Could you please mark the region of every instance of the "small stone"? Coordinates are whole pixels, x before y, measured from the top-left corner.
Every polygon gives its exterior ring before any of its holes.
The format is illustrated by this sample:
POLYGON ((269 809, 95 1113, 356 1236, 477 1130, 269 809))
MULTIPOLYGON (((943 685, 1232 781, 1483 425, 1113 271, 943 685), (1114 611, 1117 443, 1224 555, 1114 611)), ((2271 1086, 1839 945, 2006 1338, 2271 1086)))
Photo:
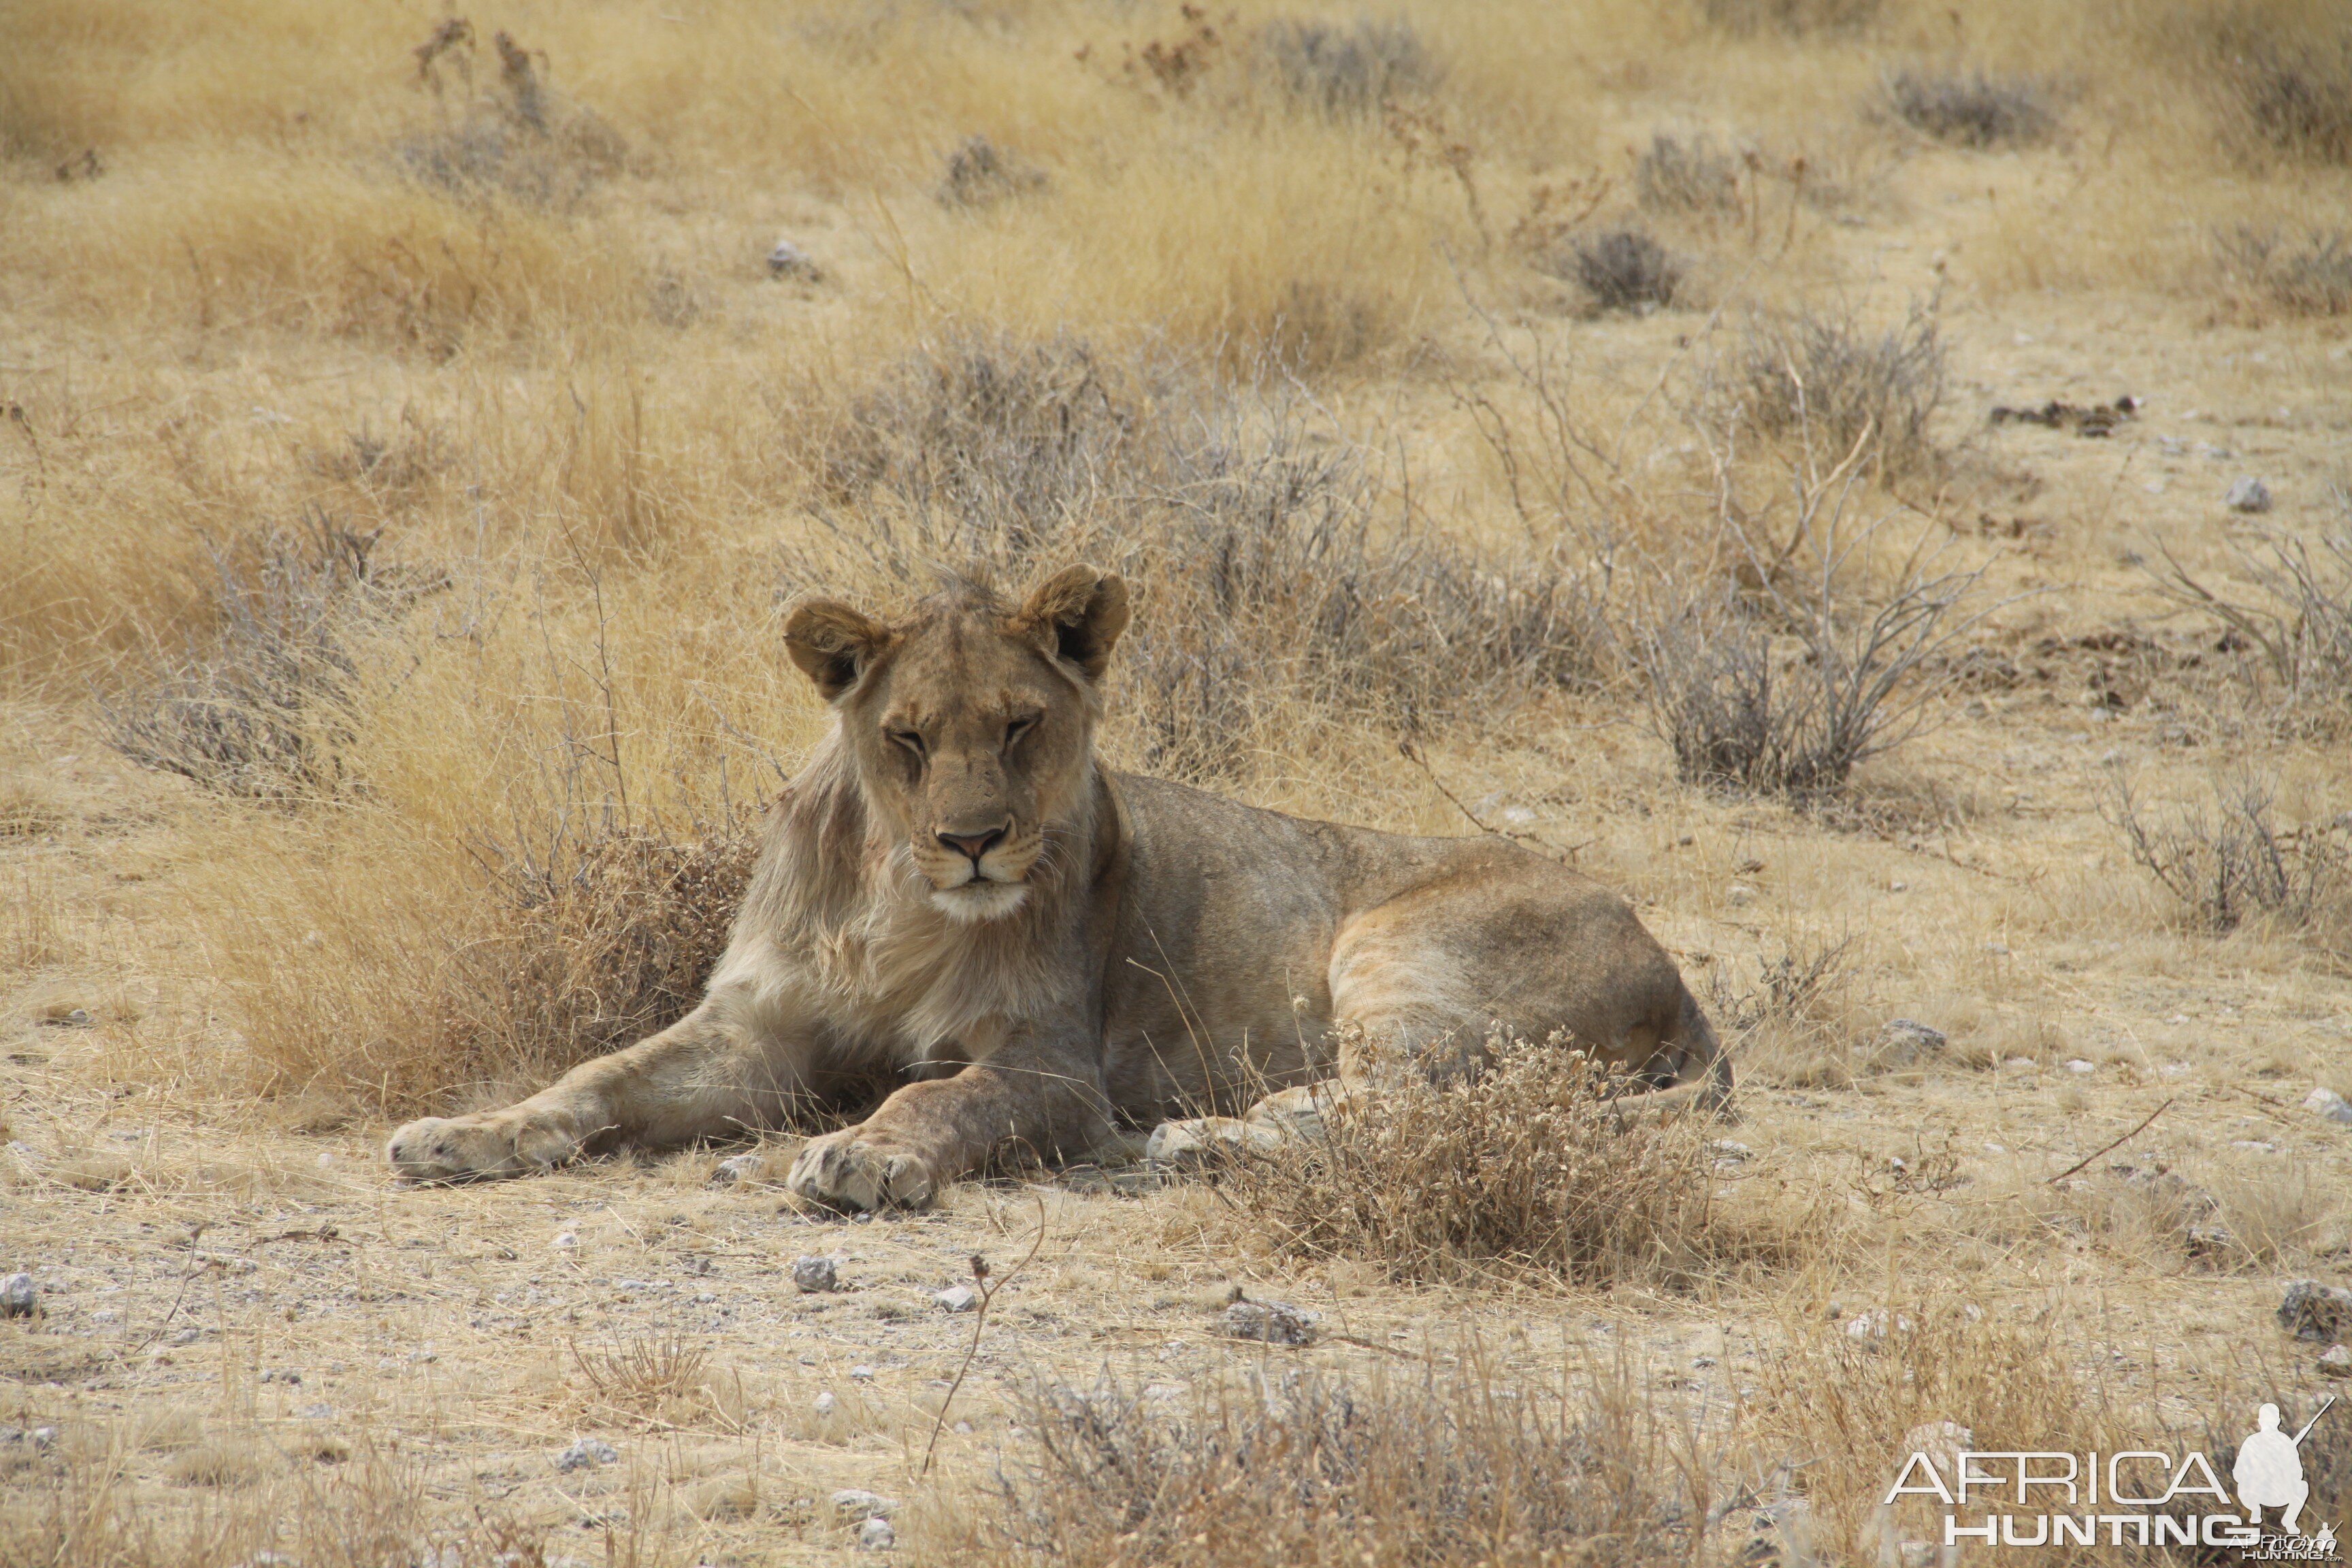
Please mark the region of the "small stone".
POLYGON ((2337 1377, 2352 1376, 2352 1348, 2340 1342, 2332 1345, 2317 1358, 2316 1366, 2324 1375, 2337 1377))
POLYGON ((2347 1329, 2352 1329, 2352 1290, 2323 1284, 2314 1279, 2298 1279, 2288 1284, 2276 1314, 2281 1326, 2296 1338, 2324 1342, 2339 1342, 2347 1329))
POLYGON ((2259 479, 2249 476, 2240 478, 2231 485, 2225 502, 2231 510, 2245 513, 2261 513, 2269 511, 2273 505, 2273 498, 2266 485, 2259 479))
POLYGON ((807 253, 789 239, 780 239, 765 258, 772 277, 799 279, 812 283, 823 280, 823 271, 807 253))
POLYGON ((1984 943, 1983 951, 1990 955, 1997 957, 2010 956, 2011 951, 2006 944, 1997 942, 1984 943))
POLYGON ((858 1546, 862 1551, 887 1551, 895 1545, 895 1530, 888 1521, 879 1518, 867 1519, 860 1527, 858 1533, 858 1546))
POLYGON ((2078 1058, 2071 1058, 2066 1061, 2065 1066, 2069 1071, 2078 1075, 2087 1075, 2096 1072, 2095 1065, 2087 1059, 2078 1058))
POLYGON ((831 1416, 837 1409, 838 1402, 835 1395, 831 1391, 824 1391, 818 1394, 813 1404, 814 1412, 820 1417, 831 1416))
POLYGON ((2186 1250, 2192 1258, 2209 1261, 2228 1258, 2234 1250, 2234 1239, 2225 1226, 2210 1223, 2200 1223, 2190 1225, 2183 1235, 2186 1250))
POLYGON ((560 1251, 576 1251, 580 1246, 580 1239, 576 1232, 567 1230, 560 1233, 551 1239, 551 1246, 560 1251))
POLYGON ((1255 1301, 1244 1299, 1228 1304, 1218 1321, 1217 1331, 1224 1336, 1299 1347, 1310 1343, 1317 1336, 1318 1315, 1279 1301, 1255 1301))
POLYGON ((796 1288, 803 1293, 824 1293, 838 1290, 839 1285, 836 1260, 830 1257, 813 1256, 797 1258, 792 1266, 792 1278, 796 1288))
POLYGON ((1940 1053, 1947 1049, 1948 1037, 1941 1031, 1915 1020, 1898 1017, 1888 1021, 1880 1031, 1881 1050, 1886 1060, 1895 1065, 1906 1065, 1940 1053))
POLYGON ((1208 1117, 1163 1122, 1155 1129, 1146 1142, 1145 1159, 1148 1163, 1164 1167, 1194 1167, 1212 1164, 1233 1157, 1270 1152, 1281 1147, 1282 1135, 1271 1127, 1229 1117, 1208 1117))
POLYGON ((26 1272, 17 1272, 0 1280, 0 1318, 33 1317, 40 1312, 37 1289, 30 1274, 26 1272))
POLYGON ((833 1493, 830 1500, 838 1519, 845 1522, 853 1522, 888 1516, 899 1508, 898 1500, 869 1490, 858 1489, 845 1489, 833 1493))
POLYGON ((876 1375, 875 1370, 871 1365, 861 1364, 851 1367, 850 1375, 855 1381, 872 1381, 876 1375))
POLYGON ((592 1468, 616 1462, 620 1457, 617 1450, 603 1440, 583 1437, 558 1455, 552 1462, 559 1472, 569 1473, 584 1468, 592 1468))
POLYGON ((729 1186, 753 1183, 758 1179, 765 1164, 765 1155, 754 1153, 746 1153, 729 1158, 719 1164, 709 1180, 709 1184, 715 1186, 729 1186))
POLYGON ((2315 1089, 2305 1100, 2305 1106, 2325 1120, 2343 1124, 2352 1124, 2352 1103, 2336 1090, 2323 1087, 2315 1089))
POLYGON ((1707 1146, 1716 1166, 1718 1170, 1744 1164, 1753 1159, 1754 1152, 1750 1146, 1737 1141, 1725 1139, 1711 1142, 1707 1146))
POLYGON ((934 1293, 933 1300, 950 1313, 974 1310, 981 1300, 980 1293, 969 1285, 958 1285, 934 1293))
POLYGON ((1743 883, 1733 883, 1727 892, 1727 901, 1735 908, 1744 908, 1753 903, 1759 895, 1755 887, 1743 883))

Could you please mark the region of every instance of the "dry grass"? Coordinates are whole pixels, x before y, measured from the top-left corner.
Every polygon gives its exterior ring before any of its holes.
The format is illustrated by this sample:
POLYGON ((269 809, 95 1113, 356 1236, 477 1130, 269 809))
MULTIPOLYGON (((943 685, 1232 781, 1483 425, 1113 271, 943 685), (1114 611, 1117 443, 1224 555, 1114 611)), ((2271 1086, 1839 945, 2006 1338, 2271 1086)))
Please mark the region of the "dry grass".
POLYGON ((2250 920, 2271 920, 2291 930, 2305 930, 2323 947, 2352 938, 2352 820, 2339 818, 2281 825, 2273 816, 2277 783, 2245 776, 2214 782, 2212 809, 2193 804, 2170 811, 2143 810, 2126 784, 2118 784, 2111 819, 2125 839, 2132 858, 2177 900, 2193 926, 2225 934, 2250 920))
POLYGON ((1480 1068, 1454 1081, 1430 1081, 1416 1073, 1334 1113, 1325 1140, 1294 1142, 1227 1173, 1223 1187, 1244 1224, 1265 1236, 1281 1257, 1360 1259, 1397 1281, 1560 1279, 1600 1284, 1638 1281, 1686 1289, 1750 1266, 1782 1260, 1802 1247, 1803 1217, 1769 1215, 1720 1196, 1706 1127, 1628 1114, 1614 1100, 1627 1084, 1559 1038, 1540 1044, 1496 1036, 1485 1044, 1480 1068))
POLYGON ((2051 134, 2058 121, 2049 88, 2028 79, 1996 79, 1979 70, 1972 75, 1937 73, 1907 68, 1891 74, 1885 86, 1888 105, 1897 118, 1935 139, 1973 148, 2033 143, 2051 134))

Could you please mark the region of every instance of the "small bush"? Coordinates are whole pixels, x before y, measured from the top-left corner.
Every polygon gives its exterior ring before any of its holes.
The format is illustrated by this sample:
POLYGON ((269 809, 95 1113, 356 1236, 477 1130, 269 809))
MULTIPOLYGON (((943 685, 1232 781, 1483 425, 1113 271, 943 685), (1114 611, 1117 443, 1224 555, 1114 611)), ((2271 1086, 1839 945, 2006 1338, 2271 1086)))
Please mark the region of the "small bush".
POLYGON ((231 795, 278 800, 333 792, 342 781, 341 746, 350 740, 350 704, 361 668, 352 645, 364 620, 389 605, 397 592, 372 559, 380 532, 355 532, 314 510, 299 529, 271 531, 215 552, 216 624, 206 641, 155 683, 107 702, 103 710, 111 743, 135 762, 231 795))
POLYGON ((1847 1088, 1883 1065, 1874 1055, 1874 1043, 1857 1025, 1850 937, 1800 936, 1784 942, 1778 952, 1755 956, 1752 984, 1737 978, 1743 966, 1732 961, 1720 961, 1707 970, 1706 1009, 1720 1036, 1738 1053, 1742 1079, 1800 1088, 1847 1088))
MULTIPOLYGON (((2261 651, 2263 665, 2279 685, 2292 726, 2331 731, 2352 718, 2352 525, 2325 532, 2315 542, 2279 534, 2266 538, 2259 549, 2234 546, 2237 564, 2252 591, 2216 585, 2160 548, 2164 567, 2151 570, 2159 592, 2176 603, 2207 612, 2245 645, 2261 651)), ((2332 499, 2345 523, 2352 524, 2352 494, 2337 489, 2332 499)))
POLYGON ((1699 13, 1708 24, 1740 35, 1769 31, 1797 37, 1817 34, 1836 34, 1858 32, 1878 17, 1883 0, 1699 0, 1699 13))
POLYGON ((1748 331, 1737 376, 1744 392, 1742 410, 1748 421, 1768 437, 1797 437, 1808 447, 1827 446, 1832 461, 1858 449, 1870 463, 1894 475, 1932 467, 1936 455, 1929 426, 1947 392, 1947 359, 1933 310, 1915 306, 1900 327, 1873 334, 1847 315, 1806 311, 1776 322, 1758 322, 1748 331))
POLYGON ((1686 142, 1661 132, 1654 135, 1650 147, 1637 158, 1634 170, 1637 198, 1644 208, 1657 211, 1720 214, 1738 212, 1742 205, 1739 193, 1740 163, 1727 154, 1717 152, 1704 135, 1686 142))
POLYGON ((2119 785, 2108 814, 2134 859, 2180 901, 2196 925, 2214 933, 2226 933, 2259 915, 2295 927, 2330 926, 2339 937, 2352 895, 2352 813, 2331 823, 2282 826, 2273 820, 2274 787, 2249 775, 2216 784, 2212 811, 2193 804, 2164 814, 2143 811, 2127 785, 2119 785))
POLYGON ((976 134, 967 138, 949 155, 938 196, 943 206, 970 209, 988 206, 1014 196, 1043 189, 1048 182, 1044 172, 997 148, 987 137, 976 134))
POLYGON ((1564 271, 1584 288, 1602 310, 1631 310, 1670 305, 1684 278, 1681 263, 1648 234, 1633 229, 1617 229, 1574 240, 1564 271))
POLYGON ((2352 313, 2352 232, 2314 232, 2301 246, 2285 240, 2276 234, 2242 228, 2221 237, 2217 246, 2225 272, 2286 310, 2303 315, 2333 316, 2352 313))
POLYGON ((450 17, 414 53, 419 61, 418 84, 431 88, 442 113, 440 125, 401 141, 394 151, 411 176, 455 195, 471 197, 499 196, 528 205, 562 208, 574 205, 625 163, 626 147, 621 137, 592 111, 567 100, 542 80, 535 54, 501 31, 493 36, 500 68, 495 83, 477 93, 473 83, 474 32, 465 18, 450 17), (448 102, 447 89, 454 81, 460 89, 457 104, 448 102))
POLYGON ((1890 106, 1900 120, 1937 140, 1976 148, 2030 144, 2046 138, 2055 127, 2058 118, 2048 87, 2027 78, 1993 78, 1983 72, 1942 74, 1907 68, 1890 75, 1884 85, 1890 106))
POLYGON ((1593 1374, 1582 1387, 1505 1386, 1476 1352, 1360 1382, 1307 1367, 1280 1380, 1229 1371, 1192 1385, 1180 1401, 1153 1400, 1107 1378, 1088 1391, 1049 1385, 1032 1388, 1019 1409, 1017 1447, 999 1464, 992 1489, 1001 1506, 971 1525, 954 1560, 994 1564, 1139 1563, 1191 1568, 1237 1563, 1305 1568, 1345 1562, 1415 1568, 1469 1563, 1512 1568, 1588 1561, 1630 1563, 1698 1562, 1710 1517, 1706 1465, 1643 1401, 1628 1369, 1593 1374))
POLYGON ((1257 49, 1285 95, 1295 103, 1331 116, 1369 113, 1398 96, 1429 90, 1442 79, 1442 69, 1410 23, 1359 20, 1351 26, 1309 21, 1276 21, 1257 35, 1257 49))
POLYGON ((1542 559, 1491 560, 1381 514, 1379 477, 1360 451, 1323 436, 1293 403, 1253 386, 1202 383, 1168 366, 1108 366, 1082 343, 1021 344, 971 338, 898 365, 832 432, 819 458, 837 506, 823 512, 839 550, 803 563, 790 588, 898 589, 941 571, 1012 584, 1080 557, 1122 571, 1139 591, 1135 626, 1114 664, 1113 736, 1133 745, 1143 766, 1181 777, 1228 777, 1243 764, 1259 719, 1290 701, 1381 719, 1406 729, 1470 714, 1506 692, 1591 680, 1603 639, 1580 580, 1542 559))
POLYGON ((1627 1279, 1683 1285, 1726 1268, 1773 1258, 1778 1243, 1721 1210, 1703 1124, 1631 1114, 1613 1099, 1634 1085, 1556 1037, 1540 1044, 1496 1035, 1487 1040, 1477 1069, 1444 1083, 1407 1068, 1326 1116, 1325 1139, 1292 1142, 1227 1173, 1223 1189, 1241 1219, 1287 1258, 1364 1259, 1398 1282, 1549 1279, 1603 1285, 1627 1279))
POLYGON ((2266 42, 2242 59, 2236 73, 2236 88, 2255 133, 2272 147, 2303 161, 2333 165, 2352 164, 2352 34, 2347 34, 2332 48, 2318 47, 2289 56, 2266 42))

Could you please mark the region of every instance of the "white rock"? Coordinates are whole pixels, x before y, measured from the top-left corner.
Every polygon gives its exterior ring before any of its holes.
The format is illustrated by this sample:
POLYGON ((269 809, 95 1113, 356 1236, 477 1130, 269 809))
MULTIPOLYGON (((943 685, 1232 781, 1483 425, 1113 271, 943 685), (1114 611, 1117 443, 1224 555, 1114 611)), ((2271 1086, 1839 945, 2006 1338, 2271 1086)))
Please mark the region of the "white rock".
POLYGON ((814 1412, 820 1417, 831 1416, 837 1408, 838 1403, 835 1395, 830 1391, 824 1391, 818 1394, 813 1404, 814 1412))
POLYGON ((1296 1346, 1310 1343, 1317 1337, 1318 1316, 1286 1303, 1242 1300, 1228 1304, 1218 1322, 1217 1331, 1228 1337, 1296 1346))
POLYGON ((1759 895, 1757 888, 1744 883, 1733 883, 1727 892, 1727 901, 1735 908, 1744 908, 1753 903, 1759 895))
POLYGON ((981 1300, 980 1292, 971 1286, 961 1284, 933 1293, 933 1300, 949 1312, 961 1312, 974 1310, 981 1300))
POLYGON ((0 1318, 32 1317, 40 1310, 37 1286, 30 1274, 17 1271, 0 1281, 0 1318))
POLYGON ((779 278, 798 278, 812 282, 822 281, 822 270, 805 252, 788 238, 781 238, 765 258, 772 276, 779 278))
POLYGON ((871 1365, 861 1364, 851 1367, 850 1375, 854 1380, 864 1381, 872 1381, 876 1375, 875 1370, 871 1365))
POLYGON ((2231 485, 2225 501, 2231 510, 2245 513, 2262 513, 2272 510, 2273 498, 2265 484, 2256 477, 2241 477, 2231 485))
POLYGON ((551 1239, 551 1246, 560 1251, 576 1251, 580 1246, 580 1239, 576 1232, 567 1230, 560 1233, 551 1239))
POLYGON ((836 1260, 829 1257, 810 1256, 797 1258, 792 1266, 792 1277, 796 1289, 804 1293, 824 1293, 838 1289, 838 1275, 836 1260))
POLYGON ((584 1468, 593 1468, 615 1462, 619 1459, 618 1452, 609 1444, 595 1438, 583 1438, 558 1455, 552 1463, 559 1472, 569 1473, 584 1468))
POLYGON ((1886 1059, 1895 1065, 1908 1065, 1942 1052, 1947 1048, 1948 1037, 1942 1031, 1915 1020, 1899 1017, 1888 1020, 1880 1032, 1881 1049, 1886 1059))
POLYGON ((2304 1101, 2306 1108, 2324 1119, 2342 1124, 2352 1124, 2352 1102, 2335 1090, 2323 1087, 2313 1089, 2304 1101))
POLYGON ((895 1545, 895 1530, 888 1521, 879 1518, 873 1518, 866 1521, 859 1528, 858 1543, 860 1549, 869 1551, 887 1551, 895 1545))
POLYGON ((845 1489, 833 1493, 830 1500, 837 1518, 846 1523, 889 1516, 900 1507, 898 1500, 869 1490, 858 1489, 845 1489))
POLYGON ((2317 1368, 2326 1375, 2339 1377, 2352 1376, 2352 1349, 2341 1342, 2332 1345, 2317 1358, 2317 1368))
POLYGON ((2068 1070, 2078 1075, 2087 1075, 2095 1072, 2095 1064, 2082 1058, 2069 1058, 2065 1064, 2068 1070))

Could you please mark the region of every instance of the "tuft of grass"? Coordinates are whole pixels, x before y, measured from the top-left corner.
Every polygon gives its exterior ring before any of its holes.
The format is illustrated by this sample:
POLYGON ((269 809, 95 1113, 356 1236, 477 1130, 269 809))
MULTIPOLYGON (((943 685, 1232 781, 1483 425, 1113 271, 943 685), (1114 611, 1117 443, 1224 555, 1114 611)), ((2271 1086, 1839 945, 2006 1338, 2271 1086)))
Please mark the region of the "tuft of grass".
POLYGON ((1400 1069, 1327 1116, 1323 1140, 1293 1140, 1228 1172, 1222 1188, 1238 1216, 1285 1257, 1306 1259, 1345 1258, 1374 1264, 1387 1279, 1404 1282, 1544 1279, 1604 1284, 1631 1280, 1685 1287, 1705 1277, 1780 1258, 1789 1239, 1730 1210, 1720 1201, 1704 1126, 1632 1113, 1615 1099, 1635 1085, 1556 1037, 1545 1042, 1491 1036, 1468 1071, 1443 1083, 1418 1070, 1400 1069))
POLYGON ((1850 34, 1861 31, 1876 20, 1883 7, 1883 0, 1698 0, 1699 14, 1709 25, 1739 34, 1772 32, 1792 37, 1850 34))
POLYGON ((2234 588, 2185 566, 2168 549, 2159 546, 2164 566, 2148 568, 2159 593, 2176 604, 2202 611, 2246 646, 2258 649, 2278 689, 2292 727, 2329 731, 2352 717, 2352 493, 2339 488, 2331 494, 2340 522, 2313 541, 2287 535, 2268 534, 2258 548, 2232 544, 2235 563, 2248 588, 2234 588))
POLYGON ((2231 61, 2233 85, 2246 120, 2260 141, 2292 158, 2325 165, 2352 165, 2352 31, 2342 31, 2332 40, 2312 40, 2304 47, 2289 50, 2272 38, 2261 38, 2231 61))
POLYGON ((1575 239, 1564 262, 1554 267, 1573 279, 1591 294, 1597 305, 1605 311, 1661 308, 1671 304, 1685 277, 1682 264, 1650 235, 1638 229, 1618 228, 1575 239))
POLYGON ((1888 104, 1898 119, 1937 140, 1973 148, 2033 144, 2047 138, 2058 124, 2058 111, 2048 85, 2022 77, 1995 77, 1985 73, 1937 72, 1908 67, 1887 76, 1883 85, 1888 104))
POLYGON ((1743 1079, 1801 1088, 1847 1088, 1882 1066, 1861 1024, 1853 994, 1856 967, 1850 957, 1853 938, 1800 935, 1781 942, 1779 952, 1756 954, 1752 984, 1735 978, 1738 966, 1727 961, 1709 968, 1707 1006, 1719 1034, 1736 1048, 1743 1079))
POLYGON ((941 205, 953 208, 975 208, 987 206, 1017 195, 1044 189, 1048 183, 1045 173, 1013 155, 1002 152, 984 134, 968 136, 948 157, 937 195, 941 205))
POLYGON ((1947 393, 1947 357, 1934 310, 1915 305, 1900 326, 1873 333, 1849 313, 1806 310, 1784 318, 1750 323, 1735 375, 1743 391, 1742 414, 1759 432, 1776 438, 1797 437, 1810 447, 1817 441, 1837 458, 1857 451, 1871 464, 1894 476, 1931 468, 1937 458, 1929 426, 1947 393))
POLYGON ((419 84, 432 89, 440 121, 432 130, 410 135, 394 144, 394 158, 409 175, 431 186, 469 199, 498 197, 529 205, 561 208, 575 205, 598 184, 620 171, 625 162, 626 143, 603 119, 558 92, 541 77, 545 58, 502 31, 493 35, 498 70, 478 92, 473 89, 476 35, 466 18, 451 16, 416 50, 419 84), (454 104, 447 89, 463 84, 454 104))
POLYGON ((2220 236, 2216 247, 2225 273, 2285 310, 2303 315, 2331 316, 2352 314, 2352 231, 2314 231, 2301 245, 2286 240, 2275 232, 2242 226, 2220 236))
POLYGON ((1442 66, 1409 22, 1359 19, 1350 25, 1303 20, 1280 20, 1268 24, 1256 34, 1255 49, 1284 96, 1293 103, 1334 117, 1371 113, 1396 98, 1430 91, 1443 79, 1442 66))
POLYGON ((1741 163, 1727 153, 1717 151, 1705 134, 1685 141, 1662 132, 1654 134, 1650 146, 1637 157, 1634 169, 1636 197, 1644 208, 1655 211, 1720 215, 1738 212, 1742 205, 1739 189, 1741 163))
POLYGON ((711 1373, 709 1348, 674 1333, 635 1335, 602 1349, 583 1351, 575 1343, 569 1348, 580 1378, 574 1391, 586 1414, 597 1419, 674 1425, 691 1413, 684 1407, 704 1401, 711 1373))
POLYGON ((1017 1418, 1020 1439, 994 1475, 995 1509, 961 1528, 954 1559, 1000 1568, 1060 1563, 1144 1563, 1190 1568, 1242 1561, 1301 1568, 1339 1562, 1423 1568, 1468 1561, 1511 1568, 1586 1560, 1636 1563, 1699 1561, 1710 1523, 1710 1471, 1696 1446, 1647 1402, 1629 1367, 1564 1374, 1556 1387, 1505 1381, 1474 1346, 1462 1355, 1360 1380, 1307 1368, 1280 1377, 1233 1370, 1193 1383, 1180 1401, 1154 1400, 1108 1377, 1087 1389, 1040 1384, 1025 1393, 1017 1418))

